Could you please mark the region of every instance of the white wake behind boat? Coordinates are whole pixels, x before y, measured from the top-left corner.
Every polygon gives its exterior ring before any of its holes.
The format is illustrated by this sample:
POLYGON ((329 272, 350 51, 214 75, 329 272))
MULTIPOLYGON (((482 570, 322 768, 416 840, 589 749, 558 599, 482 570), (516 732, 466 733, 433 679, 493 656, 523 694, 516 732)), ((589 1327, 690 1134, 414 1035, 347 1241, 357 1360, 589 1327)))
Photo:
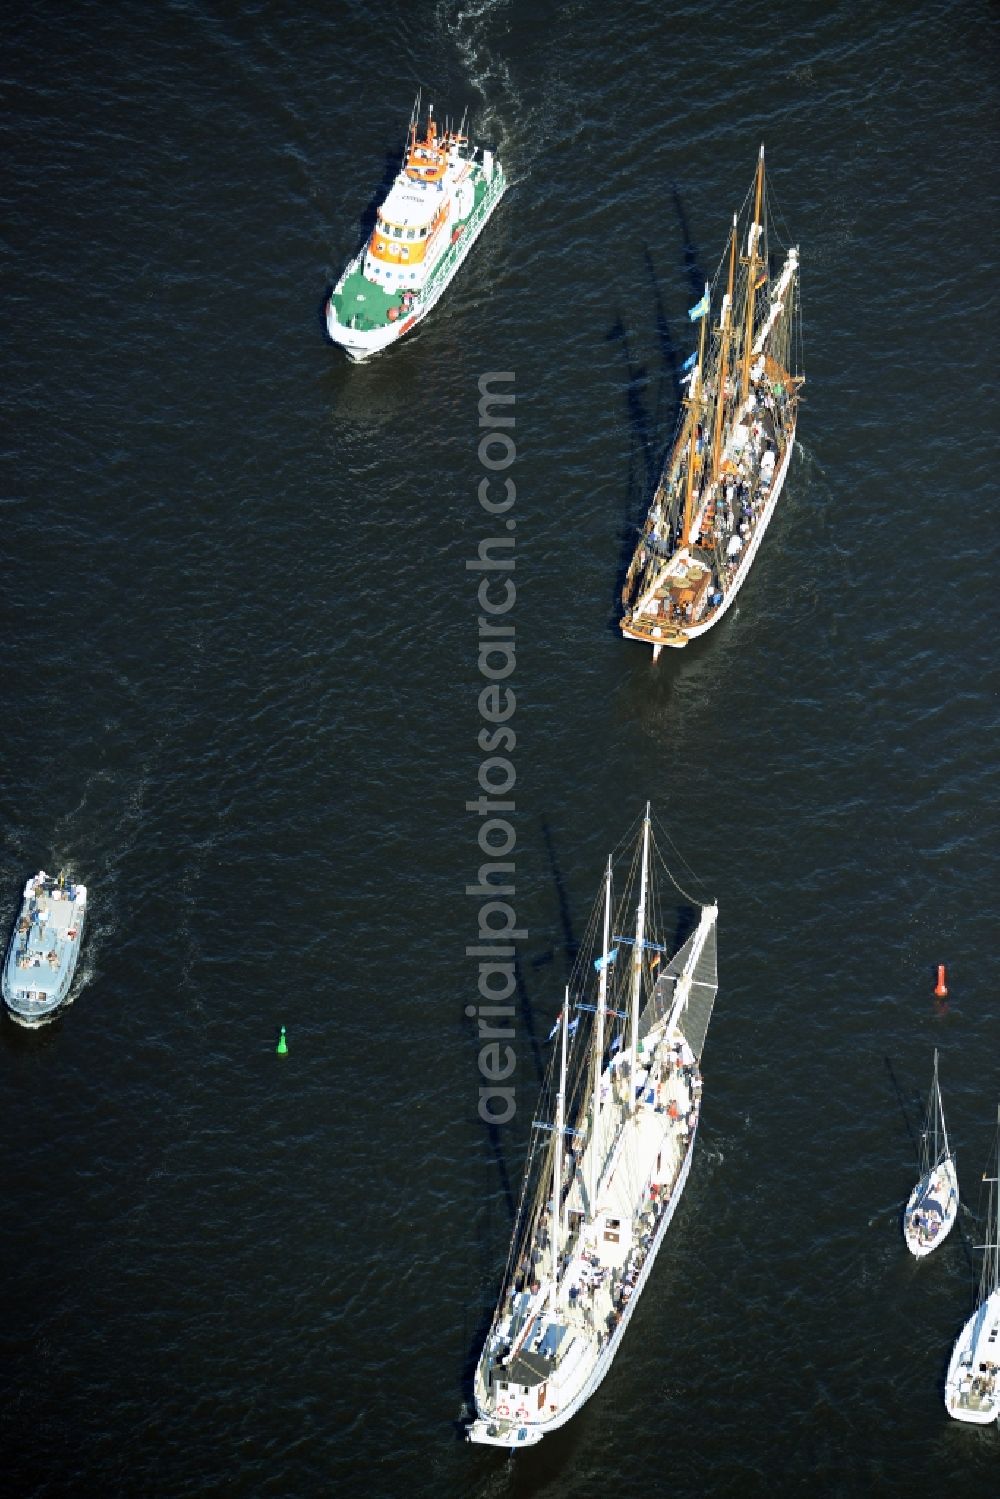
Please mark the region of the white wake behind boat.
POLYGON ((599 1386, 610 1368, 686 1185, 697 1132, 702 1088, 700 1060, 717 989, 716 904, 699 907, 696 927, 676 951, 674 912, 657 898, 654 874, 658 859, 648 806, 637 837, 631 841, 616 902, 612 858, 550 1040, 556 1040, 532 1136, 517 1220, 497 1309, 473 1381, 477 1415, 466 1432, 471 1441, 513 1449, 534 1444, 572 1418, 599 1386))
POLYGON ((960 1421, 983 1425, 1000 1420, 1000 1184, 1000 1111, 999 1107, 995 1156, 995 1176, 983 1178, 990 1186, 986 1241, 983 1247, 983 1261, 977 1306, 956 1340, 950 1361, 945 1384, 945 1402, 949 1415, 960 1421))
POLYGON ((43 869, 25 883, 20 911, 11 940, 3 973, 3 997, 11 1013, 22 1023, 32 1024, 52 1014, 67 998, 79 955, 87 901, 87 886, 66 881, 63 874, 53 879, 43 869))
POLYGON ((917 1258, 925 1257, 945 1239, 957 1219, 959 1203, 959 1192, 955 1160, 948 1141, 938 1078, 938 1053, 935 1048, 933 1079, 921 1141, 921 1175, 908 1200, 903 1217, 904 1239, 909 1250, 917 1258))

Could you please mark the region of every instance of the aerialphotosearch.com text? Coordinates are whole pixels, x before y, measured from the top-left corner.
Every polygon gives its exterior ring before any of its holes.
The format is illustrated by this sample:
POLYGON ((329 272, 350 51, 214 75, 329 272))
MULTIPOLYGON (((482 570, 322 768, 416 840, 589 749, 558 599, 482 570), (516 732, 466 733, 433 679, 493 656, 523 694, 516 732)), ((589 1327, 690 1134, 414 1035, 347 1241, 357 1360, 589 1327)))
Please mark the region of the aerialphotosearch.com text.
POLYGON ((466 802, 466 810, 478 818, 477 842, 479 863, 476 883, 466 885, 466 894, 479 902, 476 937, 464 950, 478 965, 477 1001, 466 1006, 465 1015, 478 1021, 479 1116, 489 1124, 506 1124, 515 1114, 514 996, 516 985, 516 941, 526 939, 528 930, 518 927, 514 904, 516 832, 514 827, 516 770, 512 756, 517 744, 513 723, 517 698, 511 682, 516 666, 515 628, 512 615, 516 600, 515 567, 516 487, 508 471, 516 460, 513 372, 489 372, 479 377, 479 461, 485 472, 478 482, 478 503, 492 523, 492 533, 479 540, 476 558, 466 560, 466 572, 477 576, 478 671, 483 683, 478 693, 479 731, 478 796, 466 802))

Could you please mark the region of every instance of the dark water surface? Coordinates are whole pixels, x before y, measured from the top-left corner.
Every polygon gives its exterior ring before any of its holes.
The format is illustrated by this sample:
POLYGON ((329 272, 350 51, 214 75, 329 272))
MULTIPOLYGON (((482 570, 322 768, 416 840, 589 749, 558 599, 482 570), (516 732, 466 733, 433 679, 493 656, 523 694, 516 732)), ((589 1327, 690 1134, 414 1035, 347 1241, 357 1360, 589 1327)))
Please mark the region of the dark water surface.
POLYGON ((950 1346, 972 1304, 974 1219, 927 1263, 909 1260, 898 1227, 934 1045, 965 1197, 974 1211, 1000 1090, 994 904, 1000 869, 990 774, 995 760, 992 370, 996 329, 998 23, 988 4, 546 4, 35 6, 8 17, 4 58, 6 703, 0 888, 7 923, 27 872, 64 865, 91 887, 92 907, 74 1005, 36 1034, 2 1022, 2 1485, 10 1495, 553 1496, 987 1495, 996 1492, 1000 1435, 948 1421, 940 1397, 950 1346), (688 1191, 611 1377, 571 1425, 515 1460, 456 1440, 505 1254, 546 1038, 606 855, 649 796, 720 909, 720 994, 706 1052, 705 1116, 688 1191), (686 310, 716 265, 764 138, 777 203, 801 248, 808 398, 785 494, 738 608, 701 644, 659 662, 615 633, 616 586, 674 424, 679 366, 693 346, 686 310), (477 504, 478 377, 493 369, 517 375, 516 908, 522 922, 515 1120, 491 1134, 477 1116, 473 941, 478 745, 475 578, 463 566, 491 527, 477 504), (418 87, 499 147, 515 185, 446 300, 411 339, 369 367, 350 367, 322 336, 322 298, 358 241, 418 87), (949 963, 950 1009, 935 1010, 932 966, 949 963))

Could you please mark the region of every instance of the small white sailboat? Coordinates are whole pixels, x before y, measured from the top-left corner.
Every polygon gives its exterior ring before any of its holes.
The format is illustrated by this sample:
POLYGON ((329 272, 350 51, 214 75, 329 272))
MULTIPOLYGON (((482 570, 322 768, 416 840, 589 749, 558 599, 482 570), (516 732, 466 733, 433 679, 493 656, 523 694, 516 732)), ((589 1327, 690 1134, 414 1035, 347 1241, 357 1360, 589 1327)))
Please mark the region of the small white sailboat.
POLYGON ((908 1249, 917 1258, 925 1257, 945 1239, 956 1221, 959 1203, 959 1192, 955 1161, 949 1145, 938 1079, 938 1052, 935 1048, 933 1079, 921 1141, 921 1175, 908 1200, 903 1217, 904 1238, 908 1249))
POLYGON ((984 1425, 1000 1419, 1000 1185, 1000 1108, 998 1108, 995 1176, 983 1178, 990 1184, 989 1211, 981 1277, 977 1307, 956 1340, 949 1365, 945 1387, 945 1402, 949 1415, 960 1421, 984 1425))

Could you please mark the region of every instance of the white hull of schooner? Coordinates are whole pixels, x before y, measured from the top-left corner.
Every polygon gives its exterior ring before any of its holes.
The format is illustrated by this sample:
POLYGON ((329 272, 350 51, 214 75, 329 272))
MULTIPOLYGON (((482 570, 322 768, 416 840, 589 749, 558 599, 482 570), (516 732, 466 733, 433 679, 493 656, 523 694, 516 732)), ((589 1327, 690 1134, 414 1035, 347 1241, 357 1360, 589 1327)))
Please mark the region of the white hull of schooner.
POLYGON ((697 1131, 696 1124, 687 1147, 672 1195, 664 1210, 652 1244, 640 1273, 633 1293, 625 1307, 618 1325, 602 1350, 594 1349, 592 1358, 582 1371, 578 1389, 564 1403, 561 1409, 538 1421, 496 1418, 480 1401, 480 1381, 477 1375, 476 1399, 478 1418, 468 1429, 469 1441, 510 1448, 536 1444, 546 1435, 567 1423, 586 1403, 599 1387, 610 1369, 673 1217, 688 1178, 697 1131))
POLYGON ((560 1015, 549 1037, 562 1036, 550 1062, 529 1150, 521 1202, 497 1309, 475 1373, 475 1416, 467 1432, 469 1440, 511 1448, 533 1444, 573 1418, 608 1374, 688 1181, 699 1121, 702 1092, 700 1060, 717 991, 717 905, 702 905, 695 928, 678 948, 650 874, 655 848, 648 806, 612 919, 613 859, 608 861, 603 892, 575 962, 560 1015))

